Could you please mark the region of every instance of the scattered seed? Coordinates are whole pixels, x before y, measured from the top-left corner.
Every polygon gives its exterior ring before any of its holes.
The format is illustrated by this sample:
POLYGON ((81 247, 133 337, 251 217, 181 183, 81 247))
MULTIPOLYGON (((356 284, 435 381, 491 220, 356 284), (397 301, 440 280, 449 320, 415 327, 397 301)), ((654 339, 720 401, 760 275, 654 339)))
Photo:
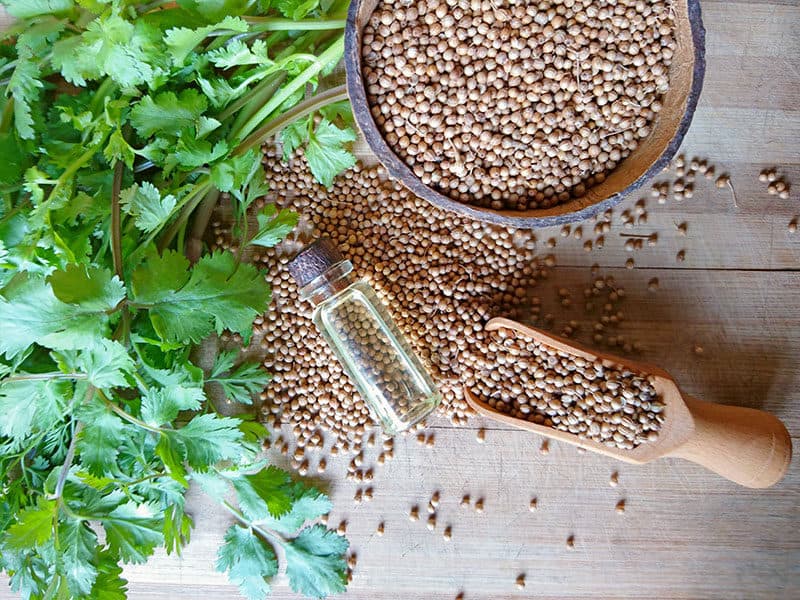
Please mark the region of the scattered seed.
POLYGON ((356 554, 350 554, 347 559, 347 564, 350 569, 354 569, 357 563, 357 559, 356 554))
POLYGON ((337 528, 337 532, 341 535, 345 535, 347 528, 347 522, 346 520, 342 520, 339 524, 337 528))
POLYGON ((373 500, 374 496, 374 492, 373 488, 370 487, 365 490, 363 495, 364 499, 364 500, 368 502, 373 500))
POLYGON ((376 530, 376 534, 379 536, 383 536, 385 532, 385 524, 384 522, 380 522, 377 527, 376 530))
POLYGON ((619 482, 619 473, 615 470, 611 475, 609 481, 609 485, 612 487, 617 487, 617 486, 619 482))
POLYGON ((686 257, 686 251, 682 249, 681 251, 680 249, 676 255, 676 261, 680 263, 684 262, 686 257))
POLYGON ((360 488, 356 490, 354 497, 354 502, 357 504, 361 504, 363 496, 363 494, 361 488, 360 488))
POLYGON ((658 278, 653 278, 649 280, 648 285, 648 290, 650 291, 654 291, 658 290, 659 286, 659 282, 658 278))
POLYGON ((574 535, 570 535, 567 539, 566 541, 566 545, 568 549, 574 549, 575 543, 575 537, 574 535))
POLYGON ((624 499, 622 499, 617 502, 615 509, 618 514, 621 514, 625 512, 625 509, 626 503, 624 499))
POLYGON ((320 522, 323 524, 327 525, 329 518, 329 514, 327 513, 320 516, 320 522))
POLYGON ((628 258, 626 261, 625 265, 626 269, 630 270, 634 268, 635 264, 635 262, 633 258, 628 258))
POLYGON ((476 512, 479 513, 483 513, 484 511, 484 499, 480 497, 475 503, 474 507, 476 512))
POLYGON ((452 538, 452 529, 450 525, 447 525, 443 532, 443 537, 445 541, 450 541, 452 538))
POLYGON ((427 438, 425 442, 426 447, 430 448, 434 447, 435 443, 435 438, 434 434, 430 434, 427 438))
POLYGON ((466 494, 462 498, 460 502, 460 506, 464 507, 468 507, 470 504, 470 495, 466 494))
POLYGON ((540 450, 540 454, 545 455, 549 454, 550 449, 549 444, 549 440, 544 439, 542 443, 541 442, 540 450))
POLYGON ((534 512, 536 511, 538 506, 538 501, 535 497, 530 500, 529 506, 529 510, 530 512, 534 512))
POLYGON ((437 515, 433 514, 428 517, 427 522, 427 528, 431 531, 435 530, 436 524, 436 516, 437 515))
POLYGON ((476 435, 477 442, 481 444, 485 442, 486 430, 483 428, 479 428, 476 435))
POLYGON ((799 219, 795 218, 790 221, 790 222, 788 226, 788 231, 791 233, 796 233, 798 228, 798 220, 799 219))
POLYGON ((704 349, 701 345, 697 344, 696 343, 693 347, 693 351, 695 355, 700 355, 704 353, 704 349))
POLYGON ((516 587, 519 589, 523 589, 525 586, 525 574, 521 574, 517 576, 516 581, 516 587))
POLYGON ((413 522, 418 521, 419 519, 419 507, 415 505, 411 509, 409 515, 409 520, 413 522))

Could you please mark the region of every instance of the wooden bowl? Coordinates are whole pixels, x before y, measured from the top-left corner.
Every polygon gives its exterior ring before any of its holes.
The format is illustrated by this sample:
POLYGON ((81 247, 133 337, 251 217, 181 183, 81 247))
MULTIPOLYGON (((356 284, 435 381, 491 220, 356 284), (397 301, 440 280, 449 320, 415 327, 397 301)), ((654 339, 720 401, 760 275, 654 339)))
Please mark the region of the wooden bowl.
POLYGON ((627 195, 636 191, 665 168, 676 154, 689 127, 701 92, 705 68, 705 30, 702 23, 699 0, 676 0, 676 49, 670 71, 670 88, 662 99, 663 105, 650 135, 639 143, 638 148, 612 171, 603 182, 590 188, 584 196, 549 208, 522 211, 500 210, 469 205, 450 198, 422 182, 405 163, 388 145, 373 118, 367 99, 362 73, 362 44, 363 30, 379 0, 352 0, 348 15, 345 36, 345 63, 348 93, 353 107, 354 117, 370 148, 392 176, 400 181, 413 193, 437 206, 482 221, 519 228, 529 228, 559 225, 585 219, 614 206, 627 195))

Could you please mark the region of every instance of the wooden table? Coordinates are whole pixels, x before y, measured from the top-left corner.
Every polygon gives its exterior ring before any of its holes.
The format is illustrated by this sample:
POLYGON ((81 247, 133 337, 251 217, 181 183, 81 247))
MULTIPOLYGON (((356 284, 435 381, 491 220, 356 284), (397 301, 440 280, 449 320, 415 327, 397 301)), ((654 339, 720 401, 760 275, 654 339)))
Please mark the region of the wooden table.
MULTIPOLYGON (((423 448, 412 438, 397 438, 396 459, 377 471, 373 502, 356 506, 352 500, 356 485, 344 481, 346 459, 333 460, 321 484, 330 488, 336 506, 329 523, 348 520, 348 536, 359 557, 354 579, 344 599, 450 600, 463 590, 466 599, 547 598, 800 598, 800 468, 795 458, 785 481, 766 491, 744 490, 693 465, 672 459, 636 468, 553 443, 547 456, 538 453, 541 440, 530 434, 498 428, 476 419, 461 429, 437 419, 429 428, 436 436, 435 448, 423 448), (435 533, 406 518, 411 504, 425 505, 435 489, 443 495, 435 533), (464 493, 485 498, 484 514, 458 507, 464 493), (441 532, 446 523, 453 526, 453 541, 444 542, 441 532), (487 426, 486 444, 477 444, 475 431, 487 426), (517 591, 515 578, 525 572, 528 587, 517 591), (609 487, 609 475, 619 470, 619 487, 609 487), (619 499, 627 500, 625 514, 614 513, 619 499), (373 533, 381 520, 386 522, 385 537, 373 533), (538 497, 538 511, 527 510, 532 496, 538 497), (565 547, 569 535, 575 535, 575 549, 565 547)), ((731 172, 739 207, 734 207, 730 192, 699 180, 694 199, 660 206, 648 197, 648 229, 659 234, 658 246, 636 252, 636 269, 626 271, 619 224, 607 236, 605 249, 585 254, 580 241, 560 238, 557 230, 536 233, 541 241, 556 236, 558 267, 541 293, 561 323, 573 318, 589 326, 581 310, 556 311, 556 289, 566 286, 578 294, 590 277, 589 266, 596 262, 622 282, 628 293, 624 334, 645 344, 642 358, 667 368, 689 393, 708 400, 764 408, 784 419, 797 444, 800 420, 800 233, 790 234, 786 225, 800 214, 800 8, 794 1, 729 2, 703 1, 708 63, 704 92, 683 151, 711 160, 718 172, 731 172), (766 166, 776 166, 795 185, 790 201, 770 196, 756 175, 766 166), (675 223, 688 222, 688 237, 678 237, 675 223), (661 289, 648 293, 646 282, 658 276, 661 289), (677 264, 675 254, 685 248, 687 261, 677 264)), ((237 591, 213 567, 217 546, 230 518, 193 494, 194 515, 198 526, 182 559, 158 554, 147 565, 127 568, 131 599, 238 599, 237 591)), ((274 599, 296 598, 282 578, 274 584, 274 599)), ((636 195, 614 212, 634 206, 636 195)), ((16 597, 2 586, 0 599, 16 597)))

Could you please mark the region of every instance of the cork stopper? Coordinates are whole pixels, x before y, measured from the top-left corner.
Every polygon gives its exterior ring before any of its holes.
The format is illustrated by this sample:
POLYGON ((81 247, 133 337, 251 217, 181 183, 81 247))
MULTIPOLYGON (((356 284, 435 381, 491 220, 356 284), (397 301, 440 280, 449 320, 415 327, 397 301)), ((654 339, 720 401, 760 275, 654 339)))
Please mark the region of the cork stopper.
POLYGON ((332 266, 344 260, 343 256, 329 238, 324 237, 315 241, 300 251, 288 264, 288 270, 300 288, 305 286, 323 274, 332 266))

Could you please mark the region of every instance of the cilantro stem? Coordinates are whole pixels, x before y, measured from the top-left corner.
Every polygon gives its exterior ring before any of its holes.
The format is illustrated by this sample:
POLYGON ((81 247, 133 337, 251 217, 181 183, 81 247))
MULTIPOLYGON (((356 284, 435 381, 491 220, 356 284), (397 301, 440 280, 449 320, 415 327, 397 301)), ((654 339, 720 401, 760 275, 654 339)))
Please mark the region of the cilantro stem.
POLYGON ((224 121, 249 104, 257 106, 259 104, 258 99, 263 98, 264 102, 274 93, 286 77, 285 71, 280 71, 267 76, 253 88, 253 90, 230 103, 216 118, 220 121, 224 121))
POLYGON ((296 21, 289 19, 282 19, 266 17, 243 17, 251 25, 250 31, 257 32, 280 31, 314 31, 319 30, 342 29, 346 26, 346 19, 309 19, 296 21))
POLYGON ((314 96, 304 101, 277 117, 269 121, 240 143, 233 153, 235 155, 242 155, 253 147, 262 143, 272 135, 277 133, 291 123, 305 116, 314 112, 325 105, 344 100, 348 97, 345 85, 341 85, 314 96))
POLYGON ((155 433, 162 434, 163 432, 161 428, 152 426, 142 421, 131 415, 114 403, 109 400, 105 395, 98 391, 98 394, 103 401, 105 405, 123 419, 142 428, 155 433))
MULTIPOLYGON (((72 437, 68 448, 67 453, 58 478, 54 492, 53 499, 60 500, 61 498, 68 474, 75 456, 76 447, 78 436, 83 428, 83 421, 77 421, 72 433, 72 437)), ((87 400, 90 398, 94 388, 90 386, 90 394, 87 394, 87 400)))
POLYGON ((74 379, 78 380, 83 379, 87 379, 87 375, 84 373, 71 373, 50 372, 46 373, 41 373, 18 375, 7 377, 1 380, 0 383, 5 383, 9 382, 22 381, 50 380, 59 379, 74 379))
POLYGON ((299 75, 286 85, 277 93, 245 124, 241 131, 234 135, 247 136, 288 99, 305 85, 314 77, 343 53, 344 47, 344 35, 337 38, 325 51, 321 53, 314 63, 308 67, 299 75))
POLYGON ((287 543, 287 540, 277 533, 271 530, 265 529, 256 525, 245 517, 243 513, 227 501, 223 500, 220 504, 239 521, 244 525, 253 530, 265 538, 281 545, 287 543))
POLYGON ((202 238, 219 197, 219 192, 215 187, 207 193, 205 198, 195 212, 190 236, 186 244, 186 256, 193 265, 199 260, 202 249, 202 238))
MULTIPOLYGON (((213 187, 209 176, 204 176, 173 210, 181 209, 180 215, 162 235, 157 245, 160 253, 171 243, 178 231, 189 217, 201 201, 207 192, 213 187)), ((156 232, 154 232, 140 248, 146 246, 153 238, 156 232)))
POLYGON ((114 166, 111 203, 111 247, 113 263, 115 272, 121 281, 124 281, 123 276, 122 254, 121 241, 121 224, 120 195, 123 173, 124 175, 124 163, 119 159, 114 166))

